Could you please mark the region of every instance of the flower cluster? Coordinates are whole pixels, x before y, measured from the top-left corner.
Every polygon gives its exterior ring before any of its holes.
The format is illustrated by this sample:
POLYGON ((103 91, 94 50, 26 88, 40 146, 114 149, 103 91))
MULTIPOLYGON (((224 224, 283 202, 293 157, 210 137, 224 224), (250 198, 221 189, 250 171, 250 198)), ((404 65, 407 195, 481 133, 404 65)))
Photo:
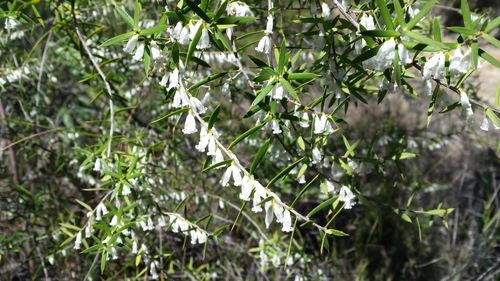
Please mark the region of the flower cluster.
POLYGON ((175 26, 171 32, 171 37, 175 40, 182 45, 189 45, 192 40, 194 39, 196 34, 201 27, 201 36, 198 42, 197 41, 196 49, 207 49, 211 47, 210 41, 209 32, 206 26, 202 20, 198 20, 196 21, 192 21, 187 24, 183 25, 183 23, 179 21, 175 26))

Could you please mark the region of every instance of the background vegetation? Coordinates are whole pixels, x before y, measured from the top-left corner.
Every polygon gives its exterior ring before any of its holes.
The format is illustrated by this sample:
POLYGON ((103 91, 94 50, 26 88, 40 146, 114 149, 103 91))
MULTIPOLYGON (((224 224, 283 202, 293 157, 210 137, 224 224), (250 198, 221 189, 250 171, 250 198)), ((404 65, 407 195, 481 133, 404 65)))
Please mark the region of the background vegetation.
MULTIPOLYGON (((161 1, 0 1, 5 28, 0 31, 0 275, 2 280, 47 279, 77 280, 158 278, 186 280, 470 280, 498 280, 500 265, 498 132, 491 125, 488 132, 478 130, 489 107, 493 124, 500 101, 492 88, 483 89, 473 66, 468 73, 438 88, 433 96, 426 96, 418 65, 425 66, 440 41, 470 46, 479 41, 481 50, 497 49, 496 41, 486 40, 465 30, 445 30, 445 26, 464 26, 464 21, 451 21, 453 11, 465 16, 463 0, 436 5, 412 30, 435 41, 422 43, 428 52, 410 49, 415 56, 413 63, 378 72, 362 66, 369 50, 383 43, 377 39, 363 49, 364 56, 355 53, 351 37, 362 36, 336 8, 337 1, 327 1, 333 15, 326 20, 319 1, 311 14, 312 1, 282 1, 278 2, 248 1, 251 12, 234 16, 228 1, 167 1, 168 12, 161 1), (181 77, 190 93, 206 105, 205 121, 219 131, 219 140, 224 146, 240 141, 230 150, 262 185, 281 175, 269 188, 286 204, 303 217, 292 214, 293 232, 284 232, 277 222, 266 227, 265 214, 252 212, 253 202, 240 200, 240 187, 232 181, 225 187, 220 181, 231 161, 222 169, 197 148, 200 134, 184 134, 189 109, 172 107, 176 89, 159 85, 165 75, 171 83, 174 70, 181 68, 181 61, 188 62, 181 77), (211 47, 198 50, 195 43, 181 45, 169 27, 203 18, 197 8, 212 18, 225 3, 230 7, 208 26, 211 47), (281 68, 302 78, 288 80, 301 101, 291 96, 278 101, 265 96, 260 103, 254 101, 267 87, 269 68, 281 68), (262 38, 268 13, 274 15, 273 50, 269 56, 255 50, 262 38), (327 182, 352 189, 358 198, 352 209, 345 208, 337 193, 328 192, 327 182), (313 134, 313 115, 329 113, 335 133, 313 134), (147 47, 139 62, 123 49, 129 40, 136 32, 147 47), (474 122, 461 120, 459 88, 467 93, 474 105, 474 122), (326 78, 332 72, 331 61, 335 62, 336 75, 347 68, 348 81, 334 77, 344 96, 337 98, 326 78), (350 161, 372 166, 373 171, 356 173, 343 166, 350 161), (387 77, 401 88, 393 93, 379 86, 387 77), (328 166, 314 163, 313 148, 320 147, 322 160, 329 158, 328 166), (154 59, 153 38, 161 50, 162 58, 154 59), (308 129, 299 125, 305 111, 310 119, 308 129), (283 133, 275 134, 271 119, 277 120, 283 133), (343 164, 340 177, 335 177, 335 165, 343 164), (324 46, 314 42, 326 31, 324 46), (235 41, 226 35, 226 28, 233 28, 235 41), (83 243, 74 247, 79 232, 83 243), (233 41, 240 60, 233 57, 233 41), (404 75, 397 77, 396 68, 401 68, 404 75), (431 103, 437 107, 428 114, 431 103), (252 135, 244 133, 258 127, 252 135)), ((381 29, 387 29, 379 3, 384 2, 395 19, 395 1, 344 1, 354 19, 359 20, 364 12, 375 17, 381 29)), ((473 18, 480 17, 475 30, 494 24, 499 8, 496 3, 469 3, 473 18)), ((398 1, 406 13, 410 7, 423 9, 428 1, 398 1)), ((494 52, 493 59, 480 58, 484 67, 496 61, 494 52)), ((364 38, 390 38, 364 32, 364 38)), ((262 205, 279 200, 271 195, 262 205)), ((446 45, 450 53, 456 45, 446 45)), ((197 118, 197 131, 203 130, 197 118)))

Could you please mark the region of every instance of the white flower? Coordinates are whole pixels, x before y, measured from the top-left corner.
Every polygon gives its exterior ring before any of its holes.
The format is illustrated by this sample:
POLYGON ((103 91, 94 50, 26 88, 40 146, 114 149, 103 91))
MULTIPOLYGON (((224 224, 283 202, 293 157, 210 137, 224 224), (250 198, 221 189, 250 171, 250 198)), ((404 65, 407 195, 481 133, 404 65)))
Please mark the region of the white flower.
POLYGON ((482 125, 480 127, 481 130, 488 131, 489 129, 489 121, 487 117, 485 117, 482 122, 482 125))
POLYGON ((78 250, 80 249, 80 246, 82 242, 82 235, 81 231, 77 233, 75 241, 75 245, 74 245, 73 249, 78 250))
POLYGON ((422 76, 423 80, 428 80, 432 78, 431 75, 433 75, 435 73, 439 63, 440 63, 440 58, 439 54, 434 54, 424 65, 424 66, 422 69, 422 76))
POLYGON ((125 51, 127 53, 128 53, 132 54, 137 44, 137 42, 139 38, 139 34, 136 34, 132 36, 127 43, 125 48, 122 50, 125 51))
POLYGON ((239 186, 241 183, 242 178, 241 177, 241 173, 239 168, 235 165, 234 160, 233 162, 227 169, 223 175, 221 180, 220 182, 223 187, 227 186, 231 177, 231 175, 233 176, 234 184, 234 185, 239 186))
POLYGON ((439 61, 435 69, 434 78, 437 79, 444 79, 445 77, 445 56, 442 52, 438 53, 439 59, 439 61))
POLYGON ((190 34, 190 32, 189 25, 185 25, 182 29, 178 40, 179 44, 184 45, 188 45, 190 40, 189 36, 190 34))
POLYGON ((168 76, 165 74, 162 78, 160 82, 159 83, 162 87, 166 87, 169 79, 168 80, 168 76))
POLYGON ((322 156, 320 151, 316 146, 312 151, 312 164, 319 164, 321 162, 322 156))
POLYGON ((189 106, 189 99, 185 90, 183 87, 178 87, 174 96, 174 97, 172 105, 173 107, 178 108, 182 107, 189 106))
POLYGON ((210 40, 208 32, 208 29, 204 27, 203 27, 201 37, 196 47, 198 49, 207 49, 211 47, 210 40))
POLYGON ((264 187, 257 181, 253 180, 252 184, 255 189, 253 200, 253 206, 252 211, 257 213, 262 211, 262 209, 260 205, 258 205, 263 199, 267 197, 267 193, 264 187))
POLYGON ((180 77, 179 73, 179 69, 177 68, 175 68, 171 74, 169 78, 169 86, 165 89, 168 91, 172 88, 177 88, 179 84, 180 77))
MULTIPOLYGON (((212 161, 211 164, 213 165, 218 163, 224 161, 224 158, 222 152, 218 146, 215 151, 215 155, 216 156, 212 157, 212 161)), ((219 169, 226 166, 224 165, 220 166, 219 166, 215 169, 219 169)))
POLYGON ((460 75, 461 74, 465 74, 468 70, 468 65, 466 65, 462 64, 462 59, 464 58, 464 54, 460 46, 454 51, 454 52, 453 56, 449 59, 450 64, 449 69, 451 75, 456 76, 460 75))
POLYGON ((112 218, 111 223, 110 221, 110 226, 113 226, 117 224, 118 223, 118 219, 117 215, 114 215, 112 218))
POLYGON ((401 65, 405 65, 410 64, 412 63, 412 59, 409 56, 409 54, 407 48, 401 43, 399 43, 398 46, 398 52, 400 60, 399 63, 401 65))
POLYGON ((315 115, 314 132, 316 134, 322 134, 325 132, 330 133, 334 130, 333 129, 328 121, 328 117, 322 114, 320 115, 322 116, 315 115))
POLYGON ((97 158, 95 163, 94 166, 93 170, 96 171, 101 171, 101 164, 100 160, 101 162, 100 158, 97 158))
POLYGON ((331 13, 330 8, 327 3, 322 3, 321 7, 322 11, 322 14, 325 20, 329 20, 331 16, 331 13))
POLYGON ((151 262, 150 266, 150 270, 151 278, 154 279, 158 279, 158 276, 159 278, 156 268, 156 264, 155 266, 156 260, 155 262, 151 262))
POLYGON ((181 131, 185 134, 192 134, 198 131, 196 127, 196 123, 195 118, 191 111, 190 111, 187 116, 185 122, 185 126, 183 130, 181 131))
POLYGON ((168 225, 167 224, 164 216, 163 215, 159 217, 158 220, 158 224, 160 227, 164 227, 168 225))
POLYGON ((5 29, 9 30, 10 29, 14 29, 21 24, 20 22, 12 17, 7 17, 6 21, 5 22, 5 29))
POLYGON ((338 181, 346 174, 346 170, 339 164, 338 164, 335 162, 333 162, 331 172, 332 170, 332 178, 337 181, 338 181))
POLYGON ((206 112, 206 108, 198 98, 192 96, 191 95, 190 100, 192 107, 193 111, 199 114, 203 114, 206 112))
POLYGON ((162 56, 159 48, 157 44, 153 39, 150 43, 151 50, 151 57, 153 60, 157 60, 161 58, 162 56))
POLYGON ((461 90, 460 96, 461 94, 461 104, 463 108, 470 108, 471 106, 469 99, 466 93, 462 91, 461 90))
POLYGON ((251 13, 250 7, 245 3, 240 1, 236 1, 229 4, 229 15, 236 16, 249 16, 253 17, 254 15, 252 11, 251 13))
POLYGON ((141 42, 137 48, 135 55, 133 57, 134 60, 138 61, 142 61, 144 53, 145 46, 144 42, 141 42))
POLYGON ((351 209, 355 204, 354 200, 356 197, 352 191, 346 186, 342 186, 339 193, 339 201, 341 201, 345 203, 345 209, 351 209))
POLYGON ((203 28, 200 26, 202 25, 202 21, 200 20, 198 21, 196 21, 195 25, 190 28, 189 39, 192 40, 193 40, 195 36, 198 31, 199 28, 203 28))
POLYGON ((177 40, 181 39, 180 38, 181 32, 183 28, 182 23, 181 21, 178 21, 172 32, 172 37, 177 40))
POLYGON ((131 194, 131 191, 129 186, 124 184, 122 187, 121 195, 124 196, 131 194))
MULTIPOLYGON (((360 25, 364 26, 366 30, 375 30, 376 28, 374 20, 372 16, 367 14, 363 13, 359 22, 360 25)), ((359 29, 358 31, 360 31, 359 29)))
POLYGON ((271 93, 271 97, 276 100, 280 100, 283 99, 284 95, 284 89, 281 83, 279 81, 273 88, 270 93, 271 93))
POLYGON ((271 127, 273 131, 273 134, 280 134, 282 131, 279 125, 279 122, 274 119, 272 119, 271 122, 271 127))
POLYGON ((273 17, 270 13, 267 18, 266 30, 264 31, 266 35, 274 33, 273 32, 273 17))
POLYGON ((290 213, 288 209, 285 209, 283 213, 282 225, 283 223, 282 230, 284 232, 289 232, 293 231, 292 223, 291 221, 291 217, 290 213))
POLYGON ((271 49, 271 43, 270 39, 268 35, 265 35, 259 42, 257 48, 256 46, 255 50, 262 53, 269 54, 269 53, 271 49))
POLYGON ((136 240, 134 238, 132 248, 132 252, 133 254, 137 254, 138 252, 138 244, 136 240))
POLYGON ((395 55, 395 48, 396 46, 394 38, 390 38, 390 39, 384 42, 378 51, 376 56, 374 57, 375 59, 375 65, 374 69, 377 71, 382 72, 389 68, 391 63, 394 59, 395 55))
POLYGON ((329 180, 325 180, 325 184, 328 192, 330 193, 334 193, 338 191, 339 189, 339 185, 337 183, 333 183, 330 181, 329 180))
POLYGON ((249 179, 251 178, 247 175, 245 175, 242 180, 241 191, 241 192, 239 196, 241 200, 248 201, 250 200, 250 196, 253 189, 253 182, 252 184, 253 179, 249 179))
POLYGON ((305 121, 300 121, 299 124, 301 127, 305 128, 309 127, 309 117, 307 112, 305 110, 303 113, 302 119, 305 121))
POLYGON ((263 200, 257 192, 254 192, 253 202, 253 206, 251 210, 256 213, 261 212, 262 212, 263 209, 262 209, 261 205, 257 205, 263 200))
POLYGON ((211 134, 209 134, 205 126, 202 125, 200 131, 200 140, 199 144, 195 146, 196 149, 201 152, 204 152, 206 147, 208 146, 210 140, 211 134))

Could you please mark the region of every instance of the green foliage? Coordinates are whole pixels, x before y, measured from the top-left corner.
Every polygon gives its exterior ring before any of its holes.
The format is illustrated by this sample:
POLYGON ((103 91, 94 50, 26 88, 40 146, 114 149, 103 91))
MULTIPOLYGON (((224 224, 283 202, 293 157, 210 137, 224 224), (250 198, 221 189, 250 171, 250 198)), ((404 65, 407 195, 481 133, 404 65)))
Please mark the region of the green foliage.
POLYGON ((480 129, 500 128, 498 88, 494 104, 478 100, 472 80, 485 61, 500 68, 500 62, 480 42, 484 41, 499 49, 500 43, 493 32, 500 24, 500 19, 477 14, 467 1, 460 1, 463 26, 445 26, 431 14, 438 1, 406 1, 402 0, 302 2, 222 1, 152 1, 47 1, 0 1, 0 18, 6 22, 0 34, 0 81, 1 169, 0 271, 12 280, 21 276, 86 279, 172 279, 381 280, 487 279, 496 261, 482 257, 493 256, 498 242, 498 205, 495 175, 500 163, 490 147, 499 135, 491 132, 478 138, 472 131, 473 109, 484 117, 480 129), (462 254, 462 245, 477 246, 478 251, 462 254), (475 198, 464 207, 464 198, 475 198), (471 220, 470 213, 481 215, 471 220))

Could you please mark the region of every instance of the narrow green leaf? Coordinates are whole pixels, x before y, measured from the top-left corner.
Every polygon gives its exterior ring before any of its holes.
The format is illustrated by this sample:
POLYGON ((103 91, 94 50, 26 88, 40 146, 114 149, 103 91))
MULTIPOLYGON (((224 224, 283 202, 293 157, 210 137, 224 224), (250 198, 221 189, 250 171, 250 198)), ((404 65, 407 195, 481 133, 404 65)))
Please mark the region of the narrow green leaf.
POLYGON ((77 199, 75 199, 77 202, 79 204, 84 207, 84 208, 90 212, 93 212, 93 209, 88 205, 82 201, 81 201, 77 199))
POLYGON ((171 50, 172 58, 175 64, 178 65, 179 63, 179 47, 177 42, 175 41, 172 45, 171 50))
POLYGON ((193 55, 202 33, 203 27, 204 26, 200 25, 193 38, 191 42, 190 43, 186 57, 185 61, 185 65, 187 66, 189 61, 193 55))
POLYGON ((437 84, 433 92, 433 94, 430 101, 428 109, 427 126, 428 127, 432 119, 433 113, 434 112, 437 99, 438 95, 440 91, 440 86, 441 85, 437 84))
POLYGON ((104 47, 116 44, 116 43, 121 42, 128 39, 134 35, 136 34, 134 33, 136 32, 132 31, 117 36, 110 39, 101 44, 100 47, 104 47))
POLYGON ((253 174, 258 165, 262 159, 265 155, 270 145, 272 139, 268 139, 260 148, 257 153, 251 165, 251 167, 249 171, 250 174, 253 174))
POLYGON ((488 34, 482 34, 482 37, 487 41, 495 46, 495 47, 500 48, 500 41, 494 37, 488 34))
POLYGON ((156 34, 168 29, 171 26, 167 25, 158 25, 156 26, 142 30, 139 33, 140 35, 145 36, 153 34, 156 34))
POLYGON ((81 231, 81 228, 77 226, 72 225, 67 223, 59 223, 59 225, 65 228, 76 230, 77 232, 81 231))
POLYGON ((500 127, 500 121, 499 117, 495 114, 491 108, 487 107, 485 111, 487 116, 493 123, 495 125, 498 127, 500 127))
POLYGON ((228 150, 229 150, 244 139, 250 136, 256 132, 257 131, 261 129, 264 124, 265 123, 262 123, 258 125, 254 127, 253 127, 245 132, 239 136, 229 145, 228 150))
POLYGON ((214 17, 214 21, 218 21, 221 16, 227 11, 227 5, 229 1, 230 0, 224 0, 219 7, 214 17))
POLYGON ((499 26, 500 26, 500 16, 494 19, 490 22, 489 23, 487 27, 484 31, 484 33, 490 34, 489 33, 494 30, 499 26))
POLYGON ((304 158, 305 157, 302 157, 284 169, 279 173, 270 181, 269 182, 266 187, 268 188, 277 181, 281 178, 289 174, 290 171, 301 162, 304 158))
POLYGON ((432 24, 433 31, 433 35, 435 40, 439 42, 442 42, 441 34, 440 25, 439 21, 437 17, 435 17, 433 21, 433 26, 432 24))
POLYGON ((402 31, 403 30, 406 28, 406 24, 404 10, 399 0, 394 0, 394 8, 396 13, 396 17, 398 22, 401 27, 402 31))
POLYGON ((297 143, 300 148, 304 151, 305 151, 305 143, 303 138, 301 137, 303 136, 299 136, 297 139, 297 143))
POLYGON ((141 8, 140 4, 138 0, 135 1, 134 10, 134 29, 138 29, 138 26, 140 14, 141 8))
POLYGON ((484 51, 485 50, 479 49, 479 55, 484 59, 493 65, 498 68, 500 68, 500 60, 499 62, 496 58, 489 54, 484 51))
POLYGON ((429 0, 420 10, 420 12, 416 15, 407 23, 406 30, 412 30, 414 26, 418 24, 420 21, 422 19, 428 14, 437 2, 437 0, 429 0))
POLYGON ((406 35, 415 40, 428 45, 431 46, 438 48, 441 50, 448 50, 449 48, 444 44, 436 41, 428 37, 421 34, 410 31, 406 31, 406 35))
POLYGON ((196 14, 202 19, 206 22, 209 23, 211 22, 211 20, 203 10, 196 4, 190 0, 185 0, 186 4, 192 9, 195 14, 196 14))
POLYGON ((287 60, 286 59, 286 40, 282 40, 282 42, 280 48, 279 56, 278 61, 277 71, 280 76, 282 76, 284 71, 285 64, 287 60))
POLYGON ((470 9, 468 4, 468 0, 461 0, 461 10, 465 27, 467 28, 471 28, 471 18, 470 9))
POLYGON ((500 82, 499 82, 496 89, 495 96, 495 107, 498 108, 500 107, 500 82))
POLYGON ((265 88, 261 89, 254 101, 252 102, 252 106, 256 105, 257 104, 264 99, 271 90, 272 90, 276 83, 278 79, 275 78, 271 81, 273 82, 268 83, 265 88))
POLYGON ((312 79, 318 77, 318 75, 313 73, 290 73, 286 76, 287 80, 305 80, 312 79))
POLYGON ((144 72, 145 70, 146 76, 148 76, 150 71, 151 57, 151 45, 149 44, 143 43, 147 45, 144 46, 145 50, 143 56, 144 72))
POLYGON ((448 106, 447 106, 440 111, 439 113, 445 113, 450 111, 459 107, 461 107, 461 104, 459 100, 458 102, 456 102, 448 106))
POLYGON ((107 261, 106 259, 106 255, 104 253, 100 253, 101 255, 101 265, 100 263, 101 274, 103 273, 106 267, 107 261))
POLYGON ((130 28, 135 29, 134 19, 125 11, 123 7, 116 7, 115 9, 126 23, 128 24, 130 28))
POLYGON ((328 234, 336 236, 348 236, 350 235, 346 233, 339 230, 333 229, 329 229, 325 232, 328 234))
POLYGON ((203 79, 197 83, 188 88, 188 92, 192 91, 205 84, 213 80, 217 79, 226 75, 228 73, 226 72, 221 72, 212 75, 204 79, 203 79))
POLYGON ((398 37, 401 35, 400 32, 393 30, 365 30, 367 31, 362 31, 361 34, 365 36, 376 37, 386 37, 391 38, 398 37))
POLYGON ((448 29, 456 33, 458 33, 462 35, 475 36, 479 35, 481 33, 478 31, 473 29, 461 27, 448 27, 448 29))
POLYGON ((289 82, 282 78, 280 78, 280 81, 283 86, 294 99, 294 100, 299 101, 299 100, 298 96, 296 92, 293 88, 289 83, 289 82))
POLYGON ((387 4, 385 0, 377 0, 378 7, 380 11, 381 16, 388 30, 395 30, 390 13, 388 9, 387 4))
POLYGON ((225 160, 203 168, 202 172, 204 172, 215 169, 215 168, 220 167, 222 166, 231 164, 234 161, 231 159, 227 159, 229 160, 225 160))
POLYGON ((219 103, 212 113, 209 120, 208 125, 208 129, 211 130, 214 124, 218 118, 218 115, 220 111, 220 105, 219 103))
POLYGON ((475 40, 471 43, 471 52, 472 60, 474 68, 475 69, 477 69, 479 60, 479 54, 478 56, 479 51, 478 42, 479 41, 475 40))
POLYGON ((189 111, 189 108, 187 107, 185 108, 183 108, 170 112, 162 117, 151 122, 151 124, 153 124, 161 121, 172 116, 184 113, 185 112, 189 111))
POLYGON ((335 196, 323 202, 317 206, 305 216, 308 218, 309 218, 321 210, 332 205, 338 198, 338 196, 335 196))
MULTIPOLYGON (((290 208, 293 208, 297 202, 299 202, 300 199, 304 194, 312 185, 315 181, 316 180, 319 178, 319 174, 317 174, 314 178, 310 180, 311 181, 304 186, 304 187, 299 193, 294 200, 290 206, 290 208)), ((307 164, 304 164, 303 168, 304 166, 307 170, 307 164)), ((300 172, 299 173, 300 175, 300 172)))
POLYGON ((374 48, 368 50, 362 53, 355 58, 352 62, 352 64, 354 64, 362 62, 367 60, 375 56, 378 52, 381 46, 379 45, 374 48))
POLYGON ((363 139, 358 139, 352 146, 350 145, 347 139, 343 134, 342 136, 344 141, 344 145, 345 145, 347 150, 343 157, 345 158, 349 156, 354 156, 355 154, 353 153, 355 148, 359 145, 362 140, 363 139))

